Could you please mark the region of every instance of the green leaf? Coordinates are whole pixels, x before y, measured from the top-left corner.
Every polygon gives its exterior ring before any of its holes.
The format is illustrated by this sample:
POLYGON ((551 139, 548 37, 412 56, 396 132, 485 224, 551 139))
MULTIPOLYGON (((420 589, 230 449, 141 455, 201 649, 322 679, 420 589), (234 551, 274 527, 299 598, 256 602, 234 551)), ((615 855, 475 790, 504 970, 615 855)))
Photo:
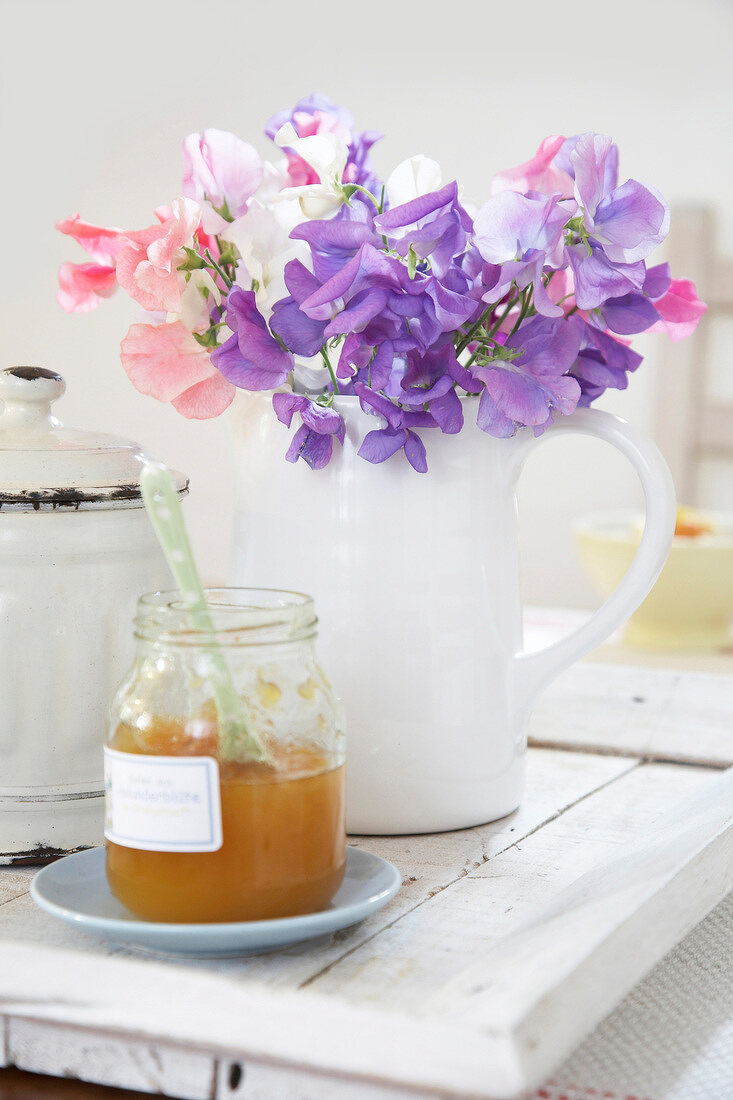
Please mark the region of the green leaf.
POLYGON ((230 223, 235 220, 229 209, 226 198, 225 197, 222 205, 218 207, 212 205, 214 210, 225 220, 230 223))
POLYGON ((408 271, 410 278, 414 279, 416 273, 418 261, 418 257, 411 244, 407 254, 408 271))
POLYGON ((213 348, 217 346, 217 336, 216 332, 213 328, 209 328, 205 333, 194 333, 192 334, 199 345, 205 348, 213 348))

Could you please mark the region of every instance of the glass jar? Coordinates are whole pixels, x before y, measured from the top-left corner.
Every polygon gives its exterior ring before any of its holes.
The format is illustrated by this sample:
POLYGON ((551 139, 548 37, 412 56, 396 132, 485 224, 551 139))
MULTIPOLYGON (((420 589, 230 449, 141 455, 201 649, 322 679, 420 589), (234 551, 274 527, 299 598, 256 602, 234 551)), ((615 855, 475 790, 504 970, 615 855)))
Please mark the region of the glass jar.
POLYGON ((158 593, 141 597, 135 622, 136 659, 114 699, 105 756, 107 875, 111 891, 133 914, 148 920, 180 922, 234 921, 276 918, 316 911, 326 906, 339 888, 345 869, 344 766, 345 748, 340 709, 315 655, 316 617, 312 600, 303 594, 273 590, 211 589, 207 591, 212 630, 194 629, 178 593, 158 593), (265 762, 253 759, 249 742, 220 735, 213 670, 225 661, 249 732, 268 754, 265 762))

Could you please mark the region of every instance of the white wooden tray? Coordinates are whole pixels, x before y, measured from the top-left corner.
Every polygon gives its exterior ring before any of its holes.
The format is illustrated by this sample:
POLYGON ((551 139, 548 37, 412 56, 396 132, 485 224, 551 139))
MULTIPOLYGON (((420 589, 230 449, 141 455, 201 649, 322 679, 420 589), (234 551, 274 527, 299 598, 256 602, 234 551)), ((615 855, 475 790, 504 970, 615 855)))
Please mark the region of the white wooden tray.
POLYGON ((699 729, 693 707, 679 708, 689 746, 706 764, 674 763, 674 730, 669 752, 659 750, 659 730, 673 723, 675 691, 689 699, 684 673, 665 691, 647 691, 646 723, 639 718, 626 680, 592 677, 598 670, 584 665, 563 688, 563 709, 538 711, 533 735, 549 747, 559 735, 568 747, 531 748, 527 800, 515 815, 484 827, 436 836, 355 840, 398 864, 406 884, 391 904, 370 920, 327 941, 256 959, 188 962, 143 958, 62 926, 34 908, 27 894, 29 869, 0 869, 0 1013, 6 1017, 4 1060, 36 1071, 72 1075, 193 1100, 245 1097, 255 1100, 404 1100, 440 1093, 458 1097, 507 1097, 539 1084, 669 949, 733 887, 733 771, 726 772, 733 724, 733 680, 727 694, 696 677, 702 710, 711 700, 728 718, 711 742, 708 726, 699 729), (595 751, 578 750, 568 739, 569 704, 577 728, 584 705, 604 716, 605 734, 595 751), (635 716, 637 749, 624 719, 616 746, 609 712, 625 714, 627 705, 635 716))

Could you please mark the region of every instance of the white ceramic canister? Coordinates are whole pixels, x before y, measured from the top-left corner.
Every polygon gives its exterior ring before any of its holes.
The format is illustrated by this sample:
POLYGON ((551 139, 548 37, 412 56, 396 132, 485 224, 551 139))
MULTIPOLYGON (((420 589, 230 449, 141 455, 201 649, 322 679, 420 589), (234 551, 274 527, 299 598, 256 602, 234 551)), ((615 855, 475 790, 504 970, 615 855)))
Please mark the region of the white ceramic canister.
MULTIPOLYGON (((13 367, 0 372, 0 519, 0 863, 35 861, 102 842, 104 802, 102 746, 106 735, 110 700, 134 654, 130 626, 140 593, 170 587, 170 576, 143 505, 139 487, 140 472, 147 459, 136 444, 110 436, 66 429, 52 413, 50 404, 66 390, 61 376, 37 367, 13 367)), ((187 479, 175 474, 178 491, 186 492, 187 479)))

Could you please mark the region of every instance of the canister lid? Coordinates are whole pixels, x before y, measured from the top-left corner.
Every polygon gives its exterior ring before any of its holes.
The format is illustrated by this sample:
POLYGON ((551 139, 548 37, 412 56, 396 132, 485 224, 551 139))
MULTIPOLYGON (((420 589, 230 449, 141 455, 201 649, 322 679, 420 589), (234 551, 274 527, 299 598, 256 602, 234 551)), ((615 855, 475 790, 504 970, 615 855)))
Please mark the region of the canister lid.
MULTIPOLYGON (((63 378, 53 371, 31 366, 16 366, 0 371, 0 401, 4 402, 0 416, 0 510, 38 510, 141 507, 140 477, 143 466, 150 459, 136 443, 112 436, 66 428, 52 413, 51 404, 63 395, 66 387, 63 378)), ((187 489, 188 481, 182 474, 171 471, 179 493, 187 489)))

